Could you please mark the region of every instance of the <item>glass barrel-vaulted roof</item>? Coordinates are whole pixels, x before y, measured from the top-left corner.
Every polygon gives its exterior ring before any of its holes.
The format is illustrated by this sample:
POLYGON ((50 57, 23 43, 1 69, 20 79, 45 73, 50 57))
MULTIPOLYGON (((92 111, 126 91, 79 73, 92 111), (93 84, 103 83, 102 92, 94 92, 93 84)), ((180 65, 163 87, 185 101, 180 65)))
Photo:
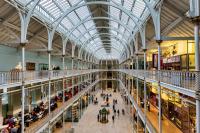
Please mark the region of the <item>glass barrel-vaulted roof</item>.
MULTIPOLYGON (((147 18, 149 14, 148 9, 143 1, 144 0, 110 0, 106 1, 90 0, 40 0, 37 5, 34 11, 34 16, 49 24, 54 26, 56 22, 58 22, 62 15, 72 8, 78 5, 85 4, 84 6, 80 6, 79 8, 76 8, 62 19, 57 27, 56 31, 65 35, 77 45, 79 45, 84 48, 88 52, 94 54, 95 57, 99 59, 108 59, 110 58, 115 59, 119 59, 122 55, 122 53, 128 49, 133 36, 138 30, 138 25, 142 25, 147 18), (94 9, 95 5, 102 5, 95 8, 94 9), (98 21, 94 18, 98 15, 98 21), (128 11, 129 15, 122 10, 128 11), (86 3, 91 3, 87 5, 86 3), (98 25, 101 23, 101 26, 98 25)), ((30 9, 34 4, 35 0, 14 0, 18 3, 30 9)), ((158 0, 148 0, 151 4, 155 4, 158 0)))

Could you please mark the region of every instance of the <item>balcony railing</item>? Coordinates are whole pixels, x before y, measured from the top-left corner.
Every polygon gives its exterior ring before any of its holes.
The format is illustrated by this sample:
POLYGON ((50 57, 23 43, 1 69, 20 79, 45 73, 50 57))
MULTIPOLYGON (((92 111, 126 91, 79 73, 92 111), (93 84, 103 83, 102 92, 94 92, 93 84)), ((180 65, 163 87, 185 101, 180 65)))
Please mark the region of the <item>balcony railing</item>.
MULTIPOLYGON (((59 70, 54 71, 55 70, 51 71, 25 71, 24 74, 24 79, 25 81, 29 81, 41 79, 48 79, 49 77, 53 78, 65 76, 74 76, 88 73, 97 71, 95 70, 68 70, 62 71, 64 70, 57 71, 59 70)), ((0 72, 0 85, 8 84, 13 83, 18 83, 22 81, 22 72, 0 72)))
MULTIPOLYGON (((145 70, 140 70, 120 69, 112 69, 109 71, 114 71, 119 72, 119 71, 132 75, 136 77, 143 78, 145 77, 147 79, 154 80, 169 84, 176 86, 181 87, 192 90, 196 90, 199 88, 200 80, 200 72, 192 71, 173 71, 163 70, 159 71, 145 70)), ((25 81, 29 81, 41 79, 48 79, 49 77, 54 78, 56 78, 64 76, 68 77, 73 76, 75 76, 88 73, 102 71, 106 71, 104 70, 93 69, 91 70, 68 70, 62 71, 64 70, 56 71, 28 71, 24 72, 25 78, 24 76, 25 81)), ((13 83, 20 83, 22 80, 22 72, 0 72, 0 85, 8 84, 13 83)))
POLYGON ((187 89, 196 90, 198 89, 200 85, 200 72, 192 71, 175 71, 163 70, 159 71, 141 70, 119 70, 123 72, 134 76, 137 77, 137 76, 143 78, 145 77, 147 79, 154 80, 169 84, 176 86, 185 88, 187 89))
POLYGON ((49 124, 50 121, 62 114, 67 107, 69 107, 69 105, 70 105, 75 101, 77 100, 86 93, 96 84, 100 81, 98 80, 95 81, 80 92, 67 101, 62 104, 62 106, 51 112, 50 115, 48 115, 42 119, 37 122, 37 124, 32 125, 24 131, 27 133, 33 133, 37 131, 47 124, 49 124))

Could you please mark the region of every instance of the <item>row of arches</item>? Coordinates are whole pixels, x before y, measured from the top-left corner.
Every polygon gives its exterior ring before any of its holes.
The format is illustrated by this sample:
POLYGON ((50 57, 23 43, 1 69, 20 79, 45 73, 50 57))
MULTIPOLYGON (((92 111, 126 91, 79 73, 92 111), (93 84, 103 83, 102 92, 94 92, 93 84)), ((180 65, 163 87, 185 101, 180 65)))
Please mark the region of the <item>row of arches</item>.
MULTIPOLYGON (((47 26, 48 36, 48 49, 46 50, 51 51, 52 49, 52 41, 57 28, 64 18, 70 13, 75 10, 84 6, 95 5, 104 5, 111 6, 118 9, 123 12, 131 18, 135 24, 140 35, 142 40, 142 44, 144 49, 146 48, 145 39, 145 24, 143 24, 142 20, 136 16, 134 14, 123 7, 119 5, 108 2, 96 1, 92 1, 94 2, 86 2, 82 4, 79 4, 70 8, 59 17, 51 27, 51 28, 47 26)), ((31 9, 29 9, 28 13, 25 13, 20 9, 15 1, 12 1, 19 12, 21 23, 21 43, 26 43, 27 41, 27 33, 28 25, 35 9, 38 4, 41 0, 36 0, 32 6, 31 9)), ((132 29, 128 28, 122 21, 117 19, 112 16, 108 16, 110 17, 96 17, 88 19, 88 18, 80 22, 70 30, 68 34, 67 35, 63 35, 63 51, 62 55, 66 55, 65 51, 67 43, 67 42, 70 38, 70 37, 74 30, 75 30, 81 25, 89 21, 100 19, 103 20, 107 20, 116 22, 122 26, 129 31, 130 35, 133 36, 137 33, 132 29)), ((160 20, 160 12, 161 8, 159 6, 159 9, 154 9, 151 5, 147 0, 144 0, 145 3, 150 12, 151 15, 153 19, 156 35, 156 40, 160 40, 160 31, 159 29, 160 25, 158 24, 160 20)), ((119 54, 122 54, 122 52, 126 52, 129 54, 126 54, 125 58, 129 58, 129 57, 133 56, 134 52, 138 52, 137 51, 133 51, 133 49, 137 50, 138 49, 134 48, 136 43, 134 37, 133 38, 134 43, 131 45, 128 39, 126 39, 127 43, 123 44, 119 40, 115 40, 122 44, 124 48, 124 50, 119 54)), ((84 44, 80 47, 79 58, 85 59, 88 60, 84 57, 82 57, 82 49, 89 44, 91 43, 89 42, 86 43, 88 44, 84 44)), ((103 27, 113 30, 118 31, 116 32, 121 33, 118 29, 116 29, 109 27, 103 27)), ((75 42, 81 39, 80 39, 78 36, 78 38, 75 42)), ((96 60, 98 59, 94 59, 92 60, 96 60)), ((89 29, 92 30, 92 29, 93 28, 89 29)), ((90 54, 92 53, 87 53, 90 54)))

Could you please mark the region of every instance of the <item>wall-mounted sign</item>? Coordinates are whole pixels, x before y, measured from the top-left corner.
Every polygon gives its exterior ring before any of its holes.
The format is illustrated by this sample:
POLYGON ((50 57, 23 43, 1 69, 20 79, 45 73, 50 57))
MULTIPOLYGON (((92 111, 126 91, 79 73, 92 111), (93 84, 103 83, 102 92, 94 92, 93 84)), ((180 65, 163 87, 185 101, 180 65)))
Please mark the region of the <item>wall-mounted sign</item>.
POLYGON ((163 63, 176 63, 180 62, 180 56, 174 56, 172 57, 171 57, 163 59, 163 63))

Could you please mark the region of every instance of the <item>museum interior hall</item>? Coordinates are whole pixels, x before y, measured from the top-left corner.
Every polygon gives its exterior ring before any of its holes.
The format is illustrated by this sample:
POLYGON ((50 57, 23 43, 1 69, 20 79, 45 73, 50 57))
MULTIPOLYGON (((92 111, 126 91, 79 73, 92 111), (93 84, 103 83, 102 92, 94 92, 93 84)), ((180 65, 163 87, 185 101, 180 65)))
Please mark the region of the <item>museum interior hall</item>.
POLYGON ((199 43, 200 15, 200 0, 0 0, 0 133, 200 133, 200 47, 199 43))

